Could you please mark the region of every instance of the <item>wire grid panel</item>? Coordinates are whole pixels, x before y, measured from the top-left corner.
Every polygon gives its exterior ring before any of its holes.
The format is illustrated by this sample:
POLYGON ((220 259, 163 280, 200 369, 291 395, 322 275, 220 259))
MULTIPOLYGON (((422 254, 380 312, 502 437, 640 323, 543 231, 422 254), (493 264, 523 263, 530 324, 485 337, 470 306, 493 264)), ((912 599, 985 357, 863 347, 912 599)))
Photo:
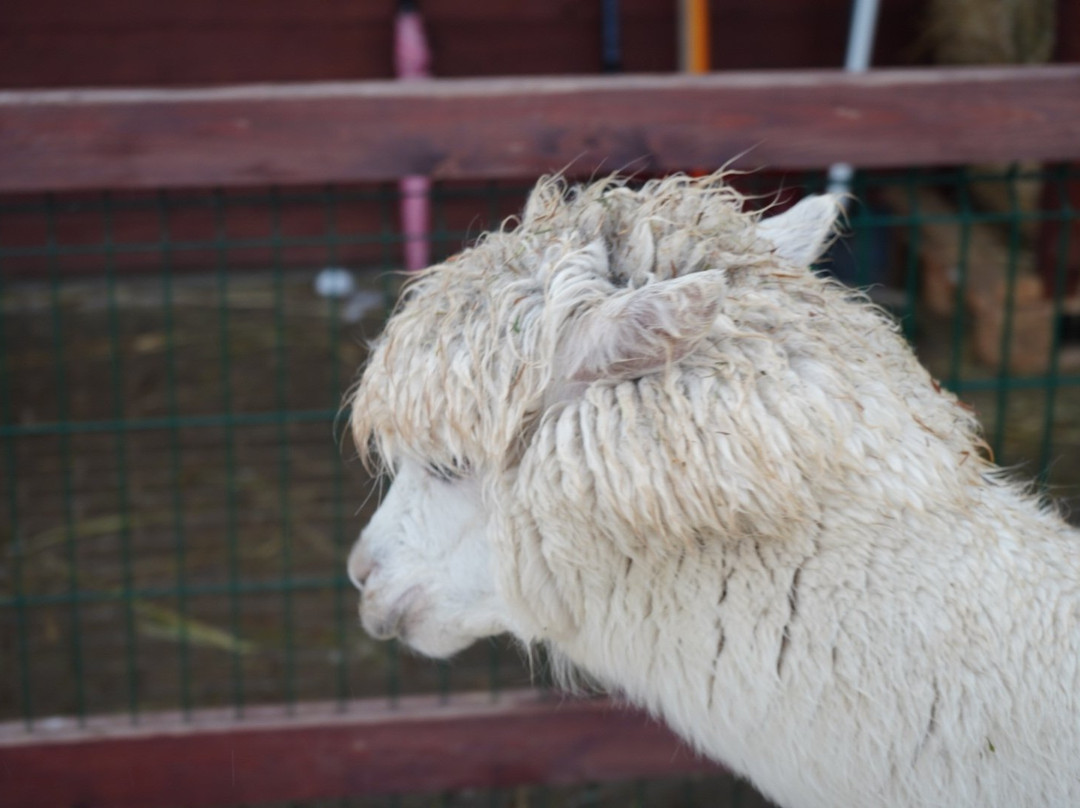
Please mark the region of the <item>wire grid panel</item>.
MULTIPOLYGON (((338 698, 450 687, 449 673, 366 641, 355 627, 355 600, 340 560, 370 505, 370 484, 353 464, 337 418, 343 395, 363 357, 363 339, 375 336, 396 284, 387 271, 397 269, 396 191, 389 188, 332 188, 238 194, 97 195, 6 200, 0 219, 3 294, 0 366, 4 490, 0 715, 32 723, 43 716, 194 707, 338 698), (315 269, 344 265, 358 268, 365 315, 356 324, 343 321, 341 301, 320 299, 312 290, 315 269)), ((464 187, 437 192, 433 248, 443 255, 520 205, 521 190, 464 187)), ((492 687, 490 651, 476 652, 484 676, 470 672, 471 686, 492 687)))
POLYGON ((506 789, 481 789, 435 794, 418 794, 395 797, 365 798, 258 806, 258 808, 568 808, 591 808, 595 806, 617 806, 621 808, 645 808, 649 806, 669 806, 673 808, 693 808, 697 806, 722 806, 726 808, 771 808, 772 804, 766 800, 749 784, 731 777, 699 776, 656 780, 590 784, 558 787, 541 786, 506 789))
MULTIPOLYGON (((6 198, 0 204, 0 553, 0 720, 20 719, 29 727, 48 716, 169 709, 232 705, 239 716, 249 704, 361 697, 520 685, 529 681, 514 649, 498 643, 477 646, 450 665, 433 665, 366 638, 356 627, 354 595, 343 573, 347 546, 374 506, 376 485, 358 468, 341 427, 340 401, 398 289, 401 246, 396 186, 364 186, 230 192, 173 192, 6 198), (313 290, 314 273, 323 267, 349 267, 359 280, 354 299, 322 299, 313 290)), ((1068 498, 1080 491, 1080 365, 1076 361, 1076 214, 1068 202, 1079 178, 1075 169, 990 173, 950 171, 859 174, 848 235, 833 248, 827 268, 895 312, 931 372, 978 410, 996 456, 1068 498)), ((520 209, 528 184, 462 183, 434 187, 431 245, 437 260, 520 209)), ((820 190, 821 175, 741 177, 746 192, 769 199, 776 188, 820 190)))

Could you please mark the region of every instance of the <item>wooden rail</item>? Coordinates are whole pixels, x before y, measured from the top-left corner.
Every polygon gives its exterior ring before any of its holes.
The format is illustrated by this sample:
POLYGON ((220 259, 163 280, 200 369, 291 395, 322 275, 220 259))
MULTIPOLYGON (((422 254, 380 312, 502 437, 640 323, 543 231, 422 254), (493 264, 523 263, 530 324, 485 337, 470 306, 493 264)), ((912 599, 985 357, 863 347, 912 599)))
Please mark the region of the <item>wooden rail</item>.
POLYGON ((490 694, 457 694, 445 705, 435 697, 406 697, 393 709, 384 700, 346 704, 302 704, 291 718, 280 708, 249 708, 242 720, 223 710, 201 710, 186 718, 176 714, 146 714, 134 726, 128 718, 92 718, 80 729, 72 718, 41 721, 32 733, 15 724, 0 725, 0 803, 6 808, 173 808, 275 803, 357 795, 453 790, 468 787, 504 787, 542 783, 551 785, 722 771, 691 753, 664 728, 637 712, 614 708, 605 701, 560 700, 529 691, 513 691, 493 699, 490 694))
POLYGON ((838 161, 871 167, 1022 160, 1080 160, 1080 64, 1023 68, 886 70, 853 77, 839 72, 791 72, 427 81, 248 86, 212 89, 27 91, 0 93, 0 192, 345 182, 385 180, 409 174, 427 174, 437 179, 528 177, 569 167, 573 173, 718 167, 739 156, 739 165, 788 169, 819 168, 838 161))

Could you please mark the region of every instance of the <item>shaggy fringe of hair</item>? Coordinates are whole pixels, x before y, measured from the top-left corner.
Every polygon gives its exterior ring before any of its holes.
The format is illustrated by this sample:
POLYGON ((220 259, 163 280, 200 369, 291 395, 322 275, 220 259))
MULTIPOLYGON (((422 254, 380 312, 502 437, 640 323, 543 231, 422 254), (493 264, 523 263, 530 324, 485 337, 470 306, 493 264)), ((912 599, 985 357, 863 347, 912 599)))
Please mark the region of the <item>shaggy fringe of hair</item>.
POLYGON ((370 471, 388 471, 395 454, 416 450, 421 443, 427 450, 460 448, 472 438, 495 443, 502 452, 517 436, 482 434, 493 419, 481 418, 487 424, 450 422, 456 411, 437 413, 444 426, 438 436, 415 434, 416 413, 403 413, 403 401, 415 398, 416 390, 397 383, 389 390, 367 384, 368 379, 401 379, 407 365, 417 372, 434 372, 432 392, 466 384, 479 399, 498 400, 512 387, 524 385, 536 392, 550 381, 550 359, 561 324, 549 322, 551 315, 572 319, 576 311, 544 311, 554 288, 576 272, 590 245, 603 244, 608 273, 593 279, 597 294, 727 265, 747 270, 773 261, 772 247, 754 233, 761 213, 744 210, 747 199, 725 182, 730 172, 723 171, 697 178, 679 174, 647 181, 636 190, 617 174, 587 185, 571 185, 559 174, 540 178, 519 220, 508 219, 500 230, 481 235, 473 246, 442 263, 412 275, 399 299, 383 336, 374 345, 366 371, 346 396, 354 442, 360 459, 370 471), (475 379, 451 378, 447 368, 426 360, 427 354, 444 355, 463 346, 471 357, 475 379), (498 373, 520 373, 522 357, 533 357, 527 379, 497 379, 498 373), (545 331, 550 344, 536 345, 539 330, 545 331), (486 300, 475 298, 477 288, 484 289, 486 300))

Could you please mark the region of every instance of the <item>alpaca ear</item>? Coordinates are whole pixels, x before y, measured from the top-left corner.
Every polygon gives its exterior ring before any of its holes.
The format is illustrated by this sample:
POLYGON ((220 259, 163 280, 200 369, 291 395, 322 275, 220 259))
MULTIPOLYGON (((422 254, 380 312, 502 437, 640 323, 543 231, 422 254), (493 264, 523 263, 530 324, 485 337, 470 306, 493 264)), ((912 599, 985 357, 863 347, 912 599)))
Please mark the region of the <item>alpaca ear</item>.
POLYGON ((777 254, 784 259, 798 266, 807 267, 821 257, 836 226, 836 220, 842 210, 841 197, 834 194, 808 196, 785 212, 762 221, 759 225, 759 234, 774 244, 777 254))
POLYGON ((567 335, 561 347, 560 365, 567 381, 586 383, 600 379, 633 378, 659 369, 690 354, 708 333, 715 318, 726 283, 720 271, 704 271, 669 280, 647 284, 641 288, 619 292, 584 314, 567 335))

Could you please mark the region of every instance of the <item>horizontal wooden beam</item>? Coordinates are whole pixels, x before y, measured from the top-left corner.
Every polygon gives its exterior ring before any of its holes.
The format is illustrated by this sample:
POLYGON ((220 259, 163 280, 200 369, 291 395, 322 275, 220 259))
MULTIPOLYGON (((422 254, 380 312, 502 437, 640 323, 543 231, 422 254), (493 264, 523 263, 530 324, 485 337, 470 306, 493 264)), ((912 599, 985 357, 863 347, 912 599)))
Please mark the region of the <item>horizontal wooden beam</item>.
POLYGON ((18 724, 0 725, 0 804, 8 808, 169 808, 287 802, 344 796, 451 790, 469 787, 499 788, 530 784, 564 784, 721 771, 690 752, 664 728, 639 713, 613 707, 604 700, 562 700, 529 690, 500 694, 455 694, 447 704, 434 697, 407 697, 391 708, 385 700, 330 704, 299 704, 289 716, 283 708, 250 708, 240 720, 230 711, 208 710, 190 714, 146 714, 134 726, 129 719, 91 718, 83 728, 67 718, 41 722, 30 733, 18 724))
POLYGON ((719 167, 737 157, 739 166, 791 169, 821 168, 837 161, 872 167, 956 164, 991 161, 1080 159, 1080 64, 1014 68, 884 70, 857 76, 831 72, 791 72, 383 82, 258 86, 187 90, 90 90, 0 92, 0 192, 313 183, 387 180, 409 174, 427 174, 437 179, 529 177, 565 168, 576 174, 618 170, 657 171, 719 167))

